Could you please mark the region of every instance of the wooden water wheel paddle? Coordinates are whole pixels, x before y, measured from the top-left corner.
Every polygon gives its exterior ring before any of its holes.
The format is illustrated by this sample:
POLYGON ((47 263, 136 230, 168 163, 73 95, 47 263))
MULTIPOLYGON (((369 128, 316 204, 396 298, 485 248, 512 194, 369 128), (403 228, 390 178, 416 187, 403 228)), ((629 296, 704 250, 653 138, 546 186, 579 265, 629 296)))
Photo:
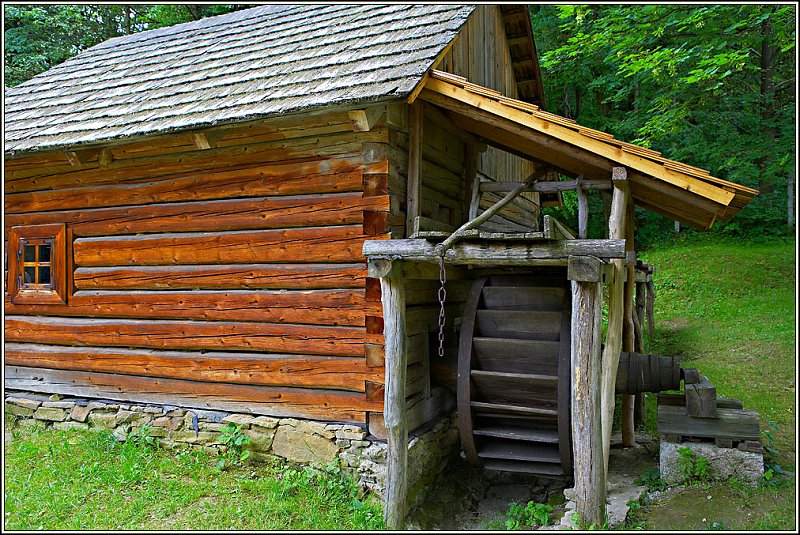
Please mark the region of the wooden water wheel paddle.
POLYGON ((572 477, 570 419, 570 335, 571 293, 565 270, 555 276, 499 275, 480 278, 473 283, 465 307, 459 343, 457 395, 459 424, 465 457, 471 464, 494 470, 522 472, 551 477, 572 477))

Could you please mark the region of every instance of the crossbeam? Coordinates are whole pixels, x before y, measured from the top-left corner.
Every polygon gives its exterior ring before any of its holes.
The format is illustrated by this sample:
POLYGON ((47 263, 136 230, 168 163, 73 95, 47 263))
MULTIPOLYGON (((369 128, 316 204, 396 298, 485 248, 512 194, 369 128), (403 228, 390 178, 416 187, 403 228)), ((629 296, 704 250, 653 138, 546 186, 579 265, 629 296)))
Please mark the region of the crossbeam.
MULTIPOLYGON (((568 181, 556 181, 536 182, 525 188, 523 191, 528 192, 554 192, 574 190, 578 187, 578 180, 570 180, 568 181)), ((513 182, 485 182, 480 184, 480 192, 502 192, 511 191, 523 183, 513 182)), ((613 187, 611 180, 583 180, 579 182, 583 189, 596 189, 611 190, 613 187)))

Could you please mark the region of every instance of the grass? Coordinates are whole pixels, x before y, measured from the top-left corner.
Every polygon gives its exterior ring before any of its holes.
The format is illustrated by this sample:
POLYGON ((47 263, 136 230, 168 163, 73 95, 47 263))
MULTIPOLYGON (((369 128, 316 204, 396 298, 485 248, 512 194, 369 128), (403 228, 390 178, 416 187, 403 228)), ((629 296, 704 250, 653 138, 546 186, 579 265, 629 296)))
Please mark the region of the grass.
MULTIPOLYGON (((796 433, 796 308, 796 245, 794 239, 731 241, 703 241, 694 236, 691 243, 680 241, 642 254, 646 262, 656 267, 654 278, 656 294, 654 339, 645 341, 645 350, 652 353, 681 356, 681 366, 698 368, 716 387, 718 396, 742 399, 745 408, 759 411, 762 431, 772 435, 774 449, 765 454, 765 461, 784 470, 795 471, 796 433)), ((629 519, 628 528, 679 530, 690 529, 794 529, 796 520, 796 490, 794 477, 780 477, 752 489, 734 481, 718 483, 706 488, 689 487, 656 504, 645 505, 629 519)), ((648 397, 648 430, 655 431, 655 395, 648 397)), ((770 437, 764 436, 762 442, 770 447, 770 437)))
POLYGON ((223 471, 217 469, 215 456, 193 450, 178 452, 118 442, 107 432, 87 431, 61 431, 16 427, 8 419, 5 423, 5 528, 17 530, 118 530, 122 529, 285 530, 364 530, 383 529, 381 510, 374 499, 360 496, 356 484, 332 467, 326 470, 297 469, 281 464, 249 464, 223 471))

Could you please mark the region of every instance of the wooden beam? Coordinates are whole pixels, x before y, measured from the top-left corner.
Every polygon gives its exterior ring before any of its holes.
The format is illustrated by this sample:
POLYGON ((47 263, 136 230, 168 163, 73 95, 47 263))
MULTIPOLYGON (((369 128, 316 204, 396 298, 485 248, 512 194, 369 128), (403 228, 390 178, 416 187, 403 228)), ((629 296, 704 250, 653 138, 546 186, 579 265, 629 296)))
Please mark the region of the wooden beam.
POLYGON ((572 397, 572 436, 576 510, 582 524, 603 526, 606 516, 606 472, 601 461, 603 456, 603 443, 602 420, 600 411, 601 399, 601 363, 600 356, 602 321, 601 301, 602 301, 601 283, 572 281, 571 375, 572 397))
POLYGON ((408 168, 406 198, 406 236, 410 236, 413 228, 414 219, 421 214, 421 172, 423 124, 424 119, 422 103, 414 103, 409 106, 409 129, 408 168))
MULTIPOLYGON (((578 180, 572 180, 570 181, 558 181, 536 182, 524 190, 526 192, 554 192, 572 190, 577 189, 578 180)), ((504 192, 513 190, 520 183, 514 182, 485 182, 480 185, 481 192, 504 192)), ((580 186, 584 189, 592 189, 611 190, 613 187, 612 182, 607 180, 582 180, 580 186)))
MULTIPOLYGON (((634 205, 632 197, 628 196, 626 207, 625 230, 626 252, 626 267, 627 275, 625 283, 624 294, 623 352, 635 352, 635 347, 634 305, 635 277, 634 220, 634 205)), ((622 395, 621 415, 622 441, 624 447, 631 447, 635 445, 635 424, 634 420, 635 406, 635 395, 622 395)))
POLYGON ((354 132, 365 132, 370 131, 376 122, 383 116, 386 111, 385 106, 373 106, 365 109, 351 110, 347 112, 354 132))
POLYGON ((425 90, 420 96, 427 99, 428 91, 479 109, 494 118, 494 122, 501 125, 505 121, 509 121, 560 140, 608 159, 621 165, 631 168, 707 198, 725 206, 729 205, 735 194, 721 188, 693 178, 679 172, 668 169, 661 164, 633 153, 626 152, 615 146, 584 135, 570 128, 555 122, 541 112, 526 113, 487 97, 472 92, 435 78, 429 78, 425 83, 425 90))
MULTIPOLYGON (((564 240, 547 243, 484 244, 458 243, 445 252, 445 261, 451 264, 472 264, 480 266, 502 265, 507 266, 556 265, 567 265, 569 256, 582 256, 589 255, 601 258, 624 258, 624 239, 612 240, 564 240)), ((417 239, 403 240, 368 240, 364 242, 363 255, 369 257, 369 277, 379 277, 373 270, 373 263, 381 259, 400 259, 421 262, 438 263, 439 256, 435 253, 435 245, 425 240, 417 239)))
POLYGON ((400 529, 404 527, 406 513, 408 432, 406 409, 406 395, 405 391, 407 366, 405 320, 406 311, 404 281, 399 265, 394 263, 387 274, 381 278, 381 299, 383 307, 385 362, 385 381, 384 420, 387 431, 387 468, 384 517, 385 524, 391 529, 400 529))
POLYGON ((477 175, 479 164, 480 155, 477 142, 466 144, 464 171, 464 181, 465 187, 464 200, 462 208, 462 212, 466 221, 472 220, 476 217, 480 194, 479 189, 481 185, 477 175), (473 216, 473 206, 475 213, 473 216))
MULTIPOLYGON (((615 385, 620 353, 622 349, 622 329, 624 309, 624 286, 625 268, 623 259, 616 259, 611 261, 614 267, 614 278, 609 288, 608 317, 607 331, 603 353, 603 368, 601 376, 602 390, 601 398, 604 466, 607 474, 615 401, 615 385)), ((608 224, 609 230, 609 239, 623 239, 625 234, 625 222, 629 191, 626 168, 616 166, 612 171, 612 180, 614 187, 608 224)))
POLYGON ((582 184, 584 178, 580 175, 576 181, 576 191, 578 199, 578 239, 584 239, 587 237, 588 217, 588 201, 587 196, 582 184))

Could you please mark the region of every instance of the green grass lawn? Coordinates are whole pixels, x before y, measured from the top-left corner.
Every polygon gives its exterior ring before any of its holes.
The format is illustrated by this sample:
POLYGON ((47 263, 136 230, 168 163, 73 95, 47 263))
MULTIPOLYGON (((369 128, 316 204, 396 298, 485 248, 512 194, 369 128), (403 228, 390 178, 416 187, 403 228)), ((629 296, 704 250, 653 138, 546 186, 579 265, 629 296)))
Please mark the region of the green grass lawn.
MULTIPOLYGON (((795 471, 796 433, 796 316, 795 241, 783 239, 767 241, 716 241, 695 237, 642 254, 643 260, 656 267, 654 282, 657 296, 655 304, 655 338, 644 342, 646 352, 681 356, 681 366, 698 368, 716 387, 718 396, 742 399, 745 409, 757 410, 761 419, 762 443, 768 447, 773 439, 776 451, 768 451, 764 459, 786 471, 795 471)), ((712 490, 687 489, 668 502, 647 508, 639 516, 647 529, 710 529, 714 520, 727 529, 794 529, 796 515, 795 482, 791 479, 750 490, 727 483, 715 484, 712 490), (701 509, 692 511, 692 502, 701 509)), ((655 430, 655 395, 648 398, 648 429, 655 430)))
POLYGON ((203 452, 191 451, 178 453, 129 442, 119 443, 108 432, 86 431, 61 431, 14 427, 12 419, 5 422, 5 528, 17 530, 117 530, 121 529, 284 530, 366 530, 383 528, 381 508, 373 500, 359 496, 355 483, 335 471, 297 470, 284 465, 248 464, 223 471, 216 469, 216 458, 203 452))

